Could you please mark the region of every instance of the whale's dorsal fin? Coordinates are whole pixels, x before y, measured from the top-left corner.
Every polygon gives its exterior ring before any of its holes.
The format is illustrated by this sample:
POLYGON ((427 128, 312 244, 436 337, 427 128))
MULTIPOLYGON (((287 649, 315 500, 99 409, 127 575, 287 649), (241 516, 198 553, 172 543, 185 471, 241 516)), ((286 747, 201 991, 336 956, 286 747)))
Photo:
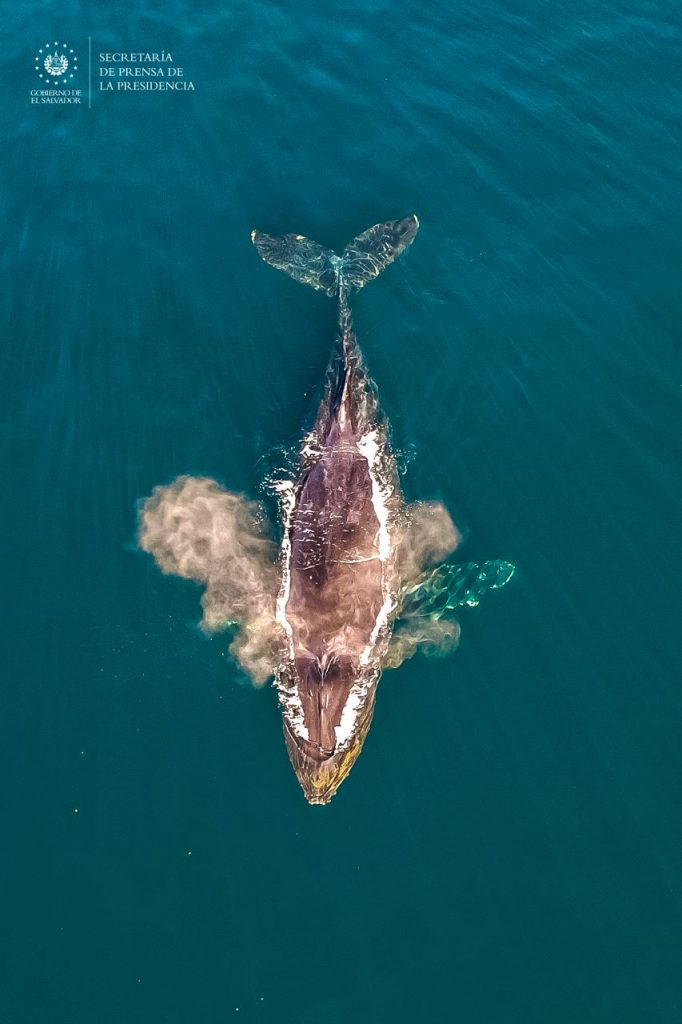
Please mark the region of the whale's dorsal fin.
POLYGON ((506 584, 512 576, 516 568, 508 561, 493 560, 482 563, 446 564, 424 574, 411 586, 403 592, 398 614, 399 618, 426 617, 435 620, 439 619, 449 611, 463 605, 476 606, 484 594, 491 589, 498 589, 506 584))
POLYGON ((344 250, 341 256, 337 256, 333 251, 302 235, 271 236, 257 231, 251 233, 252 241, 263 260, 300 282, 333 296, 341 290, 359 289, 370 280, 379 275, 414 239, 419 226, 417 216, 413 216, 376 225, 356 237, 344 250))

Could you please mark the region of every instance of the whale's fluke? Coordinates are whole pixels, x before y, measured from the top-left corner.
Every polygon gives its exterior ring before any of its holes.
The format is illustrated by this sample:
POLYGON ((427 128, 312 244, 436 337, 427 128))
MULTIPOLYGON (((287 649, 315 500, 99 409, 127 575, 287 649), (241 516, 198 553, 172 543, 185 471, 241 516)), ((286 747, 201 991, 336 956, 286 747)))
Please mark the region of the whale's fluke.
POLYGON ((417 216, 412 216, 375 225, 364 232, 347 245, 341 256, 302 235, 271 236, 257 231, 251 233, 252 241, 264 261, 288 274, 293 278, 331 296, 354 289, 358 290, 394 261, 414 239, 419 226, 417 216))
POLYGON ((388 266, 409 246, 416 236, 419 224, 416 214, 401 220, 387 222, 373 226, 357 237, 346 247, 342 255, 341 274, 344 286, 359 290, 369 281, 376 277, 388 266))
POLYGON ((339 260, 332 251, 301 235, 290 234, 282 236, 272 236, 253 230, 250 237, 263 261, 274 267, 284 271, 297 281, 304 283, 331 296, 336 295, 338 288, 338 280, 334 262, 339 260))

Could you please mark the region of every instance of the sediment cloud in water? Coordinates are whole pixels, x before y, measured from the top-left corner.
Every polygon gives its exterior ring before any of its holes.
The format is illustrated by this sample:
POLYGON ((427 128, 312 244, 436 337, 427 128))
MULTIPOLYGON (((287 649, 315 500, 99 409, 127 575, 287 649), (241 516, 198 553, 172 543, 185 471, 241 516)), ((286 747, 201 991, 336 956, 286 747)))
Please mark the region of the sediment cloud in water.
POLYGON ((403 623, 398 623, 391 639, 386 657, 383 662, 383 667, 387 669, 396 669, 419 650, 429 656, 444 656, 457 648, 460 634, 460 625, 454 620, 411 619, 403 623))
MULTIPOLYGON (((399 530, 396 551, 396 567, 399 579, 399 593, 417 583, 422 574, 440 563, 457 549, 462 535, 455 525, 446 507, 440 502, 423 502, 411 503, 405 510, 399 530)), ((455 649, 459 643, 460 629, 458 622, 416 617, 401 621, 399 604, 398 620, 383 664, 384 668, 396 669, 419 650, 426 655, 444 655, 455 649)))
POLYGON ((399 529, 396 550, 396 565, 402 587, 413 583, 423 571, 436 565, 456 550, 461 540, 461 534, 455 525, 446 507, 440 502, 432 502, 422 501, 408 505, 403 515, 402 523, 399 529))
POLYGON ((275 603, 279 585, 276 546, 270 538, 267 514, 260 503, 224 489, 211 478, 180 476, 171 485, 157 487, 141 506, 139 522, 139 545, 151 554, 162 571, 204 584, 202 628, 210 633, 235 625, 238 629, 229 650, 256 685, 263 685, 272 674, 276 659, 277 633, 275 617, 275 603))
MULTIPOLYGON (((211 478, 182 476, 168 485, 156 487, 139 509, 139 546, 153 556, 163 573, 176 575, 204 585, 201 626, 209 634, 234 625, 237 630, 229 651, 256 686, 262 685, 273 675, 279 659, 278 628, 274 612, 280 580, 276 546, 270 535, 270 524, 263 504, 225 489, 211 478)), ((414 584, 425 571, 440 563, 457 548, 462 536, 441 502, 418 502, 406 507, 396 530, 396 568, 399 590, 414 584)), ((397 623, 383 667, 396 668, 419 650, 426 654, 446 654, 457 646, 460 630, 457 622, 416 618, 397 623)))

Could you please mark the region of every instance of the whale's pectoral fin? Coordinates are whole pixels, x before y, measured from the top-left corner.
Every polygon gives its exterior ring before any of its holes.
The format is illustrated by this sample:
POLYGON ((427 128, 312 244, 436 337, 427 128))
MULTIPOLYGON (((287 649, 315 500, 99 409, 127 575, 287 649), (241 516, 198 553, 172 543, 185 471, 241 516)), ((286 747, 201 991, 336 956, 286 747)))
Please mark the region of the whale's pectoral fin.
POLYGON ((347 245, 342 255, 344 285, 359 289, 382 272, 388 266, 410 245, 417 233, 419 222, 416 216, 412 216, 375 225, 364 232, 347 245))
POLYGON ((501 588, 511 579, 515 567, 507 561, 493 560, 482 563, 469 563, 457 565, 446 564, 422 575, 414 584, 409 586, 403 592, 398 614, 400 618, 424 617, 438 621, 450 611, 463 605, 476 606, 488 590, 501 588))

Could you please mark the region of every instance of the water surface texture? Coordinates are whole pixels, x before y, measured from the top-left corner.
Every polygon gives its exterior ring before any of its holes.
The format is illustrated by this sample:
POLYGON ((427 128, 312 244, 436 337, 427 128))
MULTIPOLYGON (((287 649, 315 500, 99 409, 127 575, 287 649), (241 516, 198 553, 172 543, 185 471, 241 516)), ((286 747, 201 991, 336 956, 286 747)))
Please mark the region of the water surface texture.
POLYGON ((0 384, 4 601, 0 734, 1 1019, 9 1024, 213 1024, 224 1021, 402 1024, 670 1024, 682 1014, 682 704, 680 672, 681 159, 680 13, 673 3, 345 2, 85 5, 69 1, 6 7, 4 22, 0 384), (250 496, 311 413, 334 333, 334 303, 263 266, 250 244, 249 231, 301 232, 337 249, 370 224, 414 212, 422 225, 411 251, 353 301, 357 332, 401 450, 415 453, 404 481, 406 497, 444 500, 467 539, 461 559, 508 558, 518 569, 508 587, 461 614, 462 646, 445 661, 416 657, 380 683, 375 722, 357 765, 329 808, 308 807, 288 763, 274 691, 250 688, 226 655, 228 638, 201 635, 198 587, 162 574, 135 546, 136 501, 181 473, 210 476, 250 496), (99 94, 79 106, 30 105, 35 53, 48 40, 65 40, 79 53, 79 84, 86 86, 89 35, 95 72, 100 50, 167 50, 195 84, 195 92, 99 94))

